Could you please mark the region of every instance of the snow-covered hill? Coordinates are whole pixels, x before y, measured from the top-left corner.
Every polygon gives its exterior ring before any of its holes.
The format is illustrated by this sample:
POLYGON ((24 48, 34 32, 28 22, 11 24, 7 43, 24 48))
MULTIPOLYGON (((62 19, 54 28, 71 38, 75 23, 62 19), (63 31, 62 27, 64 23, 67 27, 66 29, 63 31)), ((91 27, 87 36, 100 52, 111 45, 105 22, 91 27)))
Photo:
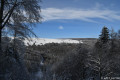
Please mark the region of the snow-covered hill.
POLYGON ((34 45, 32 44, 39 45, 43 45, 47 43, 84 43, 80 40, 81 41, 69 39, 54 39, 40 38, 32 38, 29 42, 26 38, 24 41, 26 46, 27 45, 34 45))

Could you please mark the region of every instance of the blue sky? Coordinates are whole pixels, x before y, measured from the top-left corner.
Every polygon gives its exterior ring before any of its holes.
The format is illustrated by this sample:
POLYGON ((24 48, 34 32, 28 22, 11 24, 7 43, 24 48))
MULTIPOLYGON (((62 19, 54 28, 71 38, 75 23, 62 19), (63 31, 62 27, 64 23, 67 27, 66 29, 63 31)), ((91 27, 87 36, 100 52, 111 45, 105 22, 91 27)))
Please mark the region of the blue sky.
POLYGON ((43 23, 35 25, 37 26, 34 30, 38 37, 43 38, 97 38, 99 35, 103 26, 105 26, 109 28, 109 29, 114 28, 114 29, 116 32, 119 28, 120 30, 120 4, 119 6, 120 0, 42 0, 42 3, 40 3, 41 7, 41 15, 43 18, 42 22, 43 23))

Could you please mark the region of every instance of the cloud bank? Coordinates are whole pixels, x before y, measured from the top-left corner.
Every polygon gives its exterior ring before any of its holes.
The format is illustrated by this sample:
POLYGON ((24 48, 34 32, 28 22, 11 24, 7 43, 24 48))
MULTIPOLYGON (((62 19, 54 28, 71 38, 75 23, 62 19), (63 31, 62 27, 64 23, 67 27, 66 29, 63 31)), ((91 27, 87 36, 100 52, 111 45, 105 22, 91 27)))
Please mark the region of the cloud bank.
POLYGON ((103 19, 109 21, 120 20, 120 12, 115 11, 111 10, 107 10, 106 8, 106 10, 92 9, 85 10, 81 9, 65 9, 51 8, 45 8, 47 9, 42 9, 42 14, 44 21, 59 20, 60 19, 73 20, 77 19, 75 20, 81 20, 89 22, 97 22, 93 20, 94 18, 103 19))

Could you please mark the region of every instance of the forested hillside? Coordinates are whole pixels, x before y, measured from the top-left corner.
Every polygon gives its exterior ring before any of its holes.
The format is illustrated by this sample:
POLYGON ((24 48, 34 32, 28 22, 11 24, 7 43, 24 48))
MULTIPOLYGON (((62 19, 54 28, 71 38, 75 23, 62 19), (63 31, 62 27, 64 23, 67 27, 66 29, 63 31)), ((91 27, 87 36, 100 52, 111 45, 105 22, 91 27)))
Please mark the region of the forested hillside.
POLYGON ((41 0, 0 0, 0 80, 120 80, 120 27, 119 29, 120 15, 119 6, 120 0, 41 0), (112 28, 111 26, 116 26, 112 28))

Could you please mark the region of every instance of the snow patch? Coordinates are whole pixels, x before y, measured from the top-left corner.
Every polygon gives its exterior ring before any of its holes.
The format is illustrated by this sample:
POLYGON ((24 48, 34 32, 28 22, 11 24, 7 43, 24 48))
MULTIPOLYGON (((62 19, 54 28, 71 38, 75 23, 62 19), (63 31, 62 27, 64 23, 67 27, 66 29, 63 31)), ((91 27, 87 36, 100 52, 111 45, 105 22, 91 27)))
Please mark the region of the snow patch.
POLYGON ((34 45, 32 44, 39 45, 43 45, 49 43, 83 43, 82 40, 78 41, 79 40, 66 39, 54 39, 40 38, 31 38, 30 41, 26 39, 24 41, 25 45, 34 45))

